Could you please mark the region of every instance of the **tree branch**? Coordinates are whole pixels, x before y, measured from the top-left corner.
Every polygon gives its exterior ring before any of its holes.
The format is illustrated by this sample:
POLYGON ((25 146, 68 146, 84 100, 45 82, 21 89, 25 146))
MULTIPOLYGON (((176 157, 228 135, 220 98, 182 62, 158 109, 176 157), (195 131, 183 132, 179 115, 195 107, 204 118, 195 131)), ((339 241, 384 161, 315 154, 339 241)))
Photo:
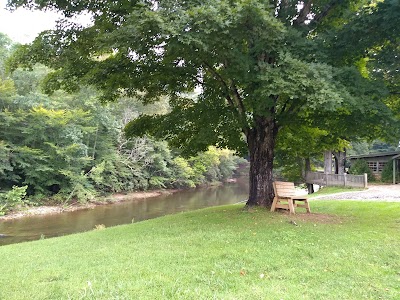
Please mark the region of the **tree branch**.
POLYGON ((287 114, 285 115, 290 115, 298 112, 303 106, 304 102, 299 99, 298 99, 299 101, 292 102, 288 99, 284 104, 280 112, 280 115, 287 114), (290 102, 292 105, 287 106, 290 102))
MULTIPOLYGON (((243 124, 243 125, 246 124, 246 114, 244 106, 239 93, 236 87, 233 83, 233 80, 229 86, 227 83, 221 75, 211 66, 207 63, 208 62, 203 61, 204 65, 209 69, 214 76, 222 85, 226 92, 225 98, 226 98, 230 106, 232 107, 243 124), (234 93, 233 94, 233 97, 231 97, 230 92, 234 93)), ((242 126, 243 130, 243 131, 247 136, 248 130, 247 126, 242 126)))
POLYGON ((339 4, 340 0, 333 0, 327 4, 321 11, 321 12, 314 17, 311 21, 309 25, 312 26, 316 26, 324 17, 328 15, 329 12, 339 4))
POLYGON ((235 101, 239 111, 242 116, 245 116, 246 112, 244 105, 238 90, 233 80, 231 80, 230 88, 233 93, 233 98, 235 101))
POLYGON ((389 94, 394 95, 399 95, 400 93, 400 91, 389 91, 389 94))
POLYGON ((276 1, 276 7, 275 5, 276 13, 276 17, 280 19, 280 18, 285 17, 281 14, 286 11, 289 5, 289 1, 287 0, 282 0, 280 1, 276 1))
POLYGON ((237 110, 237 108, 231 97, 229 93, 229 89, 228 85, 219 73, 207 63, 205 62, 203 62, 220 83, 222 84, 226 92, 225 98, 233 109, 238 113, 237 110))
POLYGON ((195 75, 192 77, 199 85, 203 86, 207 85, 203 82, 205 81, 203 81, 198 78, 197 79, 197 75, 195 75))
POLYGON ((289 102, 289 99, 287 99, 283 105, 279 113, 279 115, 282 115, 284 113, 289 102))
POLYGON ((304 25, 307 20, 308 20, 307 17, 309 14, 310 13, 313 1, 314 0, 310 0, 305 3, 298 16, 294 21, 293 24, 296 25, 300 26, 304 25))

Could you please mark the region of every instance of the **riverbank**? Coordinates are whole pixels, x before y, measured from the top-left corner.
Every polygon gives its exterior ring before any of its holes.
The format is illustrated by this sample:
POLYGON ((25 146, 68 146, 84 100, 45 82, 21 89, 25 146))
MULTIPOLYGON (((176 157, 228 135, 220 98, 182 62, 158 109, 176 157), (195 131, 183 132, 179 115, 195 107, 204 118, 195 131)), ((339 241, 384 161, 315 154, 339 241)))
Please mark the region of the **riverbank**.
POLYGON ((212 187, 220 186, 227 183, 234 183, 238 182, 238 178, 232 178, 222 182, 213 182, 202 185, 192 189, 163 189, 144 191, 136 191, 124 194, 120 193, 112 194, 104 197, 100 197, 86 203, 73 202, 71 203, 62 203, 54 205, 26 206, 21 206, 9 212, 5 215, 0 217, 0 221, 12 220, 32 216, 49 215, 82 210, 92 209, 100 205, 109 205, 127 201, 153 198, 165 195, 169 195, 184 191, 209 188, 212 187))
MULTIPOLYGON (((76 202, 68 205, 63 204, 48 206, 49 205, 38 206, 22 207, 3 216, 0 216, 0 221, 18 219, 30 216, 58 214, 62 213, 88 209, 92 209, 100 205, 108 205, 131 200, 145 199, 167 195, 186 190, 184 189, 163 189, 165 190, 139 191, 124 194, 114 194, 83 204, 76 202)), ((312 200, 355 200, 378 201, 383 201, 400 202, 400 185, 371 185, 366 189, 337 188, 331 187, 325 188, 309 196, 312 200)), ((197 188, 209 188, 209 187, 224 184, 221 182, 215 182, 215 183, 199 187, 197 188)), ((224 183, 236 183, 238 179, 229 179, 224 183)), ((297 192, 302 195, 306 194, 305 189, 297 192)))
POLYGON ((41 206, 35 206, 19 207, 17 210, 9 212, 8 214, 0 217, 0 221, 5 220, 11 220, 31 216, 43 215, 58 214, 62 213, 75 211, 80 210, 92 209, 99 205, 108 205, 120 202, 132 200, 142 199, 146 199, 156 197, 163 195, 167 195, 175 193, 182 190, 176 189, 171 189, 169 190, 138 191, 125 194, 115 194, 82 204, 83 203, 76 202, 69 204, 62 204, 49 206, 45 205, 41 206))
POLYGON ((25 206, 21 206, 7 213, 6 215, 0 216, 0 221, 5 220, 3 221, 9 220, 18 219, 30 216, 47 215, 57 214, 82 210, 92 209, 100 205, 109 205, 121 202, 134 200, 147 199, 161 196, 174 194, 178 192, 214 187, 224 185, 222 184, 237 183, 239 178, 231 178, 221 182, 212 182, 201 185, 195 188, 185 189, 163 189, 143 191, 136 191, 124 194, 122 193, 118 193, 103 197, 99 197, 94 200, 83 203, 76 202, 68 203, 62 203, 55 205, 25 206))
POLYGON ((60 213, 37 215, 33 215, 16 219, 6 220, 0 221, 0 246, 16 243, 66 235, 81 232, 90 231, 98 227, 111 227, 126 224, 131 224, 172 214, 195 210, 212 206, 218 206, 232 204, 241 202, 248 197, 248 181, 246 177, 234 183, 214 185, 201 188, 177 190, 172 191, 170 190, 152 191, 156 194, 149 194, 147 191, 145 195, 134 193, 136 199, 129 195, 113 195, 118 199, 106 205, 102 202, 87 209, 83 209, 77 210, 73 207, 76 211, 65 211, 65 209, 60 213))
POLYGON ((295 216, 258 209, 244 212, 242 204, 217 207, 163 217, 133 224, 94 230, 84 233, 0 247, 0 268, 5 271, 0 273, 0 282, 4 282, 0 291, 0 299, 138 299, 266 299, 300 299, 398 299, 399 292, 400 244, 398 237, 400 210, 399 203, 347 201, 313 201, 313 215, 330 215, 330 220, 307 219, 300 213, 295 216))

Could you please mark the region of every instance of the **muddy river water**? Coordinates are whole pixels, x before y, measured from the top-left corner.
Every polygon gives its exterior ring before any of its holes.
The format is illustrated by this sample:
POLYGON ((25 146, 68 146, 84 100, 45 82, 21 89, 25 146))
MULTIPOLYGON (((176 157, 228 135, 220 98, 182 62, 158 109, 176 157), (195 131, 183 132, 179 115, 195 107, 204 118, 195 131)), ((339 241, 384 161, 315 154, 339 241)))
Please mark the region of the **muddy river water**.
POLYGON ((206 207, 237 203, 246 200, 248 193, 248 182, 246 178, 241 178, 235 183, 228 183, 220 186, 216 186, 183 191, 178 192, 145 199, 134 199, 112 204, 100 205, 90 209, 47 215, 30 216, 12 220, 0 220, 0 245, 4 245, 64 235, 91 230, 101 224, 108 227, 140 221, 180 212, 194 210, 206 207))

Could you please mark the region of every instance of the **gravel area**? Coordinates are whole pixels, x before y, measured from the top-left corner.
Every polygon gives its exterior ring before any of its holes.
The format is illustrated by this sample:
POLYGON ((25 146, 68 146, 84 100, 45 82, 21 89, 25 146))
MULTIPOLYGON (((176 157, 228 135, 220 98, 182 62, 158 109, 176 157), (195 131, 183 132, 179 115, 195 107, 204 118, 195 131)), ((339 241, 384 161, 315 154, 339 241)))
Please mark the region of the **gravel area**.
POLYGON ((358 200, 377 201, 381 201, 400 202, 400 184, 398 185, 370 185, 367 190, 360 191, 344 192, 330 195, 318 196, 312 199, 322 199, 345 200, 358 200))

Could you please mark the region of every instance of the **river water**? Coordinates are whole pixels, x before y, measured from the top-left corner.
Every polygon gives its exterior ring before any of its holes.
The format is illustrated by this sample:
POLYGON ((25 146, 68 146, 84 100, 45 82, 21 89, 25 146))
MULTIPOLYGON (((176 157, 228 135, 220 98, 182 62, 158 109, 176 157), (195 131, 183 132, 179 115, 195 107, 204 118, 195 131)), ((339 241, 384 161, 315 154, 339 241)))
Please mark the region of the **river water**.
POLYGON ((0 221, 0 245, 4 245, 64 235, 91 230, 92 230, 98 225, 102 224, 108 227, 136 222, 185 211, 195 210, 206 207, 237 203, 245 200, 248 195, 248 182, 247 178, 241 178, 235 183, 227 183, 223 185, 183 191, 167 195, 163 195, 151 198, 143 199, 134 199, 112 204, 100 205, 92 209, 81 210, 50 215, 35 216, 31 216, 13 220, 0 221))

